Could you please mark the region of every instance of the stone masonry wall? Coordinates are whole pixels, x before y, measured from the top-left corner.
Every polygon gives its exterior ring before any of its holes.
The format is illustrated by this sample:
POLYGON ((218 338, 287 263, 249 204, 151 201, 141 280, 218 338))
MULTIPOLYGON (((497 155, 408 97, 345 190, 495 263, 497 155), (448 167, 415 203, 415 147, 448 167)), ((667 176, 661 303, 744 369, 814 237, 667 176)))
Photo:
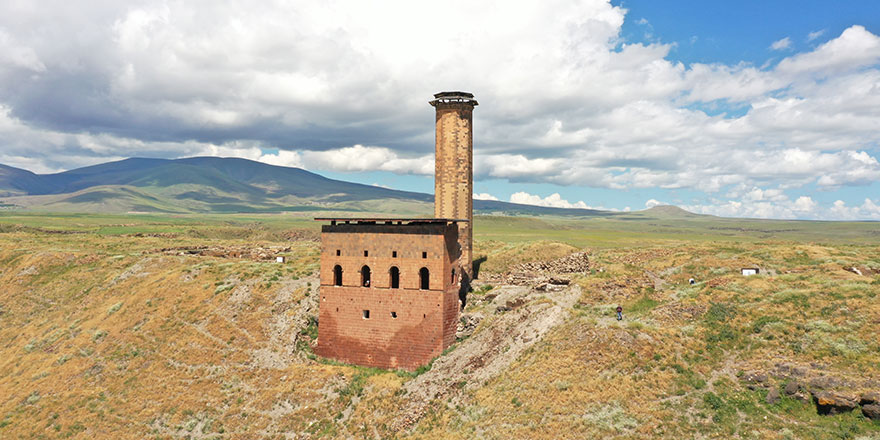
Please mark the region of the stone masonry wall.
POLYGON ((317 354, 355 364, 389 368, 415 369, 437 356, 453 342, 458 318, 458 274, 453 278, 452 271, 458 264, 457 225, 435 224, 373 225, 324 225, 322 236, 321 279, 319 315, 319 333, 317 354), (424 267, 430 271, 429 290, 419 290, 419 270, 424 267), (393 266, 400 270, 400 286, 395 289, 390 288, 389 269, 393 266), (371 287, 361 286, 361 269, 365 264, 371 268, 371 287), (343 268, 342 286, 334 286, 334 268, 337 264, 343 268), (364 316, 364 310, 369 310, 369 319, 364 316))
POLYGON ((401 289, 386 289, 382 291, 369 288, 322 286, 320 309, 318 354, 350 363, 385 368, 399 368, 414 370, 440 355, 446 345, 444 336, 447 311, 443 306, 446 299, 455 296, 442 291, 416 291, 401 289), (369 318, 363 318, 363 310, 369 310, 369 318))
POLYGON ((473 142, 472 123, 473 105, 458 103, 435 103, 436 113, 435 128, 436 132, 435 155, 435 189, 434 216, 440 218, 468 219, 468 222, 459 224, 459 240, 462 251, 462 265, 468 273, 472 275, 472 235, 471 231, 473 216, 473 162, 472 158, 473 142))

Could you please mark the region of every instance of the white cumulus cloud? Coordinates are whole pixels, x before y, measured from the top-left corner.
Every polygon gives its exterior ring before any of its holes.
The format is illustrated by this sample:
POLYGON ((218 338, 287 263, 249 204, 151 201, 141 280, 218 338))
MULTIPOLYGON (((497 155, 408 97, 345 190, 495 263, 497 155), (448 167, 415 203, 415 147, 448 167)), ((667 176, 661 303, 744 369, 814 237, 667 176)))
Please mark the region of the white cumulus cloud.
POLYGON ((681 206, 685 209, 697 213, 714 215, 726 217, 796 219, 845 220, 880 220, 880 199, 876 202, 867 197, 860 205, 848 206, 844 201, 838 200, 829 205, 822 205, 814 200, 809 196, 800 196, 793 200, 785 196, 766 198, 758 198, 753 196, 754 192, 749 192, 742 199, 710 200, 711 203, 681 206))
POLYGON ((354 146, 322 151, 316 151, 306 150, 301 152, 302 162, 307 168, 348 172, 381 170, 402 174, 434 175, 434 160, 433 155, 409 158, 400 157, 397 152, 385 147, 354 145, 354 146))
POLYGON ((645 203, 645 207, 648 209, 652 208, 656 206, 668 205, 668 203, 662 202, 655 199, 650 199, 645 203))
POLYGON ((514 203, 548 207, 565 208, 593 209, 581 200, 573 203, 562 198, 560 194, 554 193, 546 197, 530 194, 526 192, 516 192, 510 196, 509 202, 514 203))

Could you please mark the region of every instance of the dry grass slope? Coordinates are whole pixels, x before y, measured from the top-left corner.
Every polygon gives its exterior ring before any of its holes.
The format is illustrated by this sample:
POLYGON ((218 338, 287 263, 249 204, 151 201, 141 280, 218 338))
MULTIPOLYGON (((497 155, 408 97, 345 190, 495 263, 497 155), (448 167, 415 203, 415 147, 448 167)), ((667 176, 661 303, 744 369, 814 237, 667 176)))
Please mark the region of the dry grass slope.
POLYGON ((672 240, 666 235, 633 247, 609 246, 607 236, 591 244, 590 232, 539 220, 518 231, 515 222, 499 226, 506 234, 482 234, 477 223, 476 254, 487 257, 481 268, 486 275, 500 274, 524 262, 555 259, 581 249, 589 252, 591 271, 569 276, 573 284, 555 291, 538 291, 525 286, 477 285, 465 312, 474 321, 473 333, 417 374, 354 367, 316 358, 310 350, 316 336, 318 248, 313 227, 294 218, 162 219, 153 217, 98 219, 86 216, 75 220, 43 218, 0 226, 0 408, 0 438, 555 438, 879 438, 880 423, 867 420, 858 408, 836 415, 820 415, 809 393, 825 391, 857 396, 880 387, 880 246, 784 241, 749 242, 672 240), (280 265, 240 250, 251 248, 283 250, 289 262, 280 265), (742 277, 739 268, 755 265, 763 269, 759 276, 742 277), (161 249, 208 247, 212 252, 168 252, 161 249), (616 305, 624 307, 625 321, 613 319, 616 305), (766 396, 778 390, 778 402, 766 396))

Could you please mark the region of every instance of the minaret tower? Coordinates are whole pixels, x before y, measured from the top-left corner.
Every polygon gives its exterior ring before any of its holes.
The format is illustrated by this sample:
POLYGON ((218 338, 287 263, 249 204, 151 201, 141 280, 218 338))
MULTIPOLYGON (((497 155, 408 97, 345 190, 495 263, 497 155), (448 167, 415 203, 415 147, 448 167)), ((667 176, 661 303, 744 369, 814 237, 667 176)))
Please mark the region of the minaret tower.
POLYGON ((461 247, 461 265, 469 279, 473 279, 472 241, 473 199, 473 109, 478 103, 471 93, 456 91, 436 93, 430 103, 436 110, 435 127, 436 131, 435 144, 435 191, 434 214, 436 218, 465 219, 469 221, 458 223, 459 231, 458 239, 461 247))

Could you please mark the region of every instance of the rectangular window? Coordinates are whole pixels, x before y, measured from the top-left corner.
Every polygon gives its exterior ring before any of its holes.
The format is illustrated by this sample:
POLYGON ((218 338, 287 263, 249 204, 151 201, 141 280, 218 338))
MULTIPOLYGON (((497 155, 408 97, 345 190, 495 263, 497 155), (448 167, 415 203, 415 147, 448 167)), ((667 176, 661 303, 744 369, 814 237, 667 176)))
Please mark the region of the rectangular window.
POLYGON ((392 254, 392 258, 397 258, 397 251, 393 251, 392 254))
POLYGON ((369 319, 370 317, 370 311, 368 310, 363 310, 362 315, 364 320, 365 319, 369 319))
POLYGON ((337 249, 336 252, 336 256, 340 256, 341 255, 341 251, 337 249))
POLYGON ((366 250, 364 250, 364 257, 368 257, 368 251, 366 250))
POLYGON ((427 252, 422 252, 422 258, 425 259, 427 258, 427 252))

